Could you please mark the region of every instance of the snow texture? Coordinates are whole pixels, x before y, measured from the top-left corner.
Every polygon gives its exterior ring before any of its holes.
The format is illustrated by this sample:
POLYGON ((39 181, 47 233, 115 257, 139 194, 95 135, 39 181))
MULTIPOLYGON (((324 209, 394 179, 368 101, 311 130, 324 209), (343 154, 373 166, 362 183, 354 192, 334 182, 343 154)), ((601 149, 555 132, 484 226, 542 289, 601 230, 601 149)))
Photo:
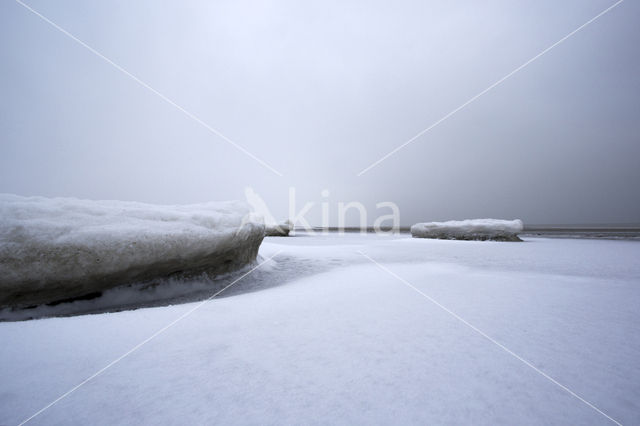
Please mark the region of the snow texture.
POLYGON ((249 212, 248 206, 239 202, 207 203, 179 206, 164 206, 122 201, 94 201, 65 198, 24 197, 2 194, 0 198, 0 307, 21 307, 98 295, 103 291, 119 285, 135 282, 149 282, 160 277, 205 274, 213 276, 237 270, 255 261, 259 247, 264 235, 264 225, 245 220, 249 212))
MULTIPOLYGON (((264 259, 278 253, 272 268, 261 267, 152 340, 34 418, 28 425, 214 424, 245 425, 423 425, 427 424, 522 425, 608 425, 612 422, 365 257, 362 252, 624 425, 640 425, 640 308, 640 244, 636 241, 578 240, 526 238, 527 244, 493 244, 352 233, 341 236, 298 233, 293 238, 267 239, 259 249, 264 259)), ((0 323, 0 424, 18 424, 198 305, 191 303, 114 313, 0 323)))
POLYGON ((484 219, 474 219, 470 220, 421 223, 416 224, 411 227, 411 233, 413 237, 422 238, 450 239, 467 240, 486 240, 509 241, 521 241, 517 234, 523 231, 523 223, 520 219, 512 220, 484 219))

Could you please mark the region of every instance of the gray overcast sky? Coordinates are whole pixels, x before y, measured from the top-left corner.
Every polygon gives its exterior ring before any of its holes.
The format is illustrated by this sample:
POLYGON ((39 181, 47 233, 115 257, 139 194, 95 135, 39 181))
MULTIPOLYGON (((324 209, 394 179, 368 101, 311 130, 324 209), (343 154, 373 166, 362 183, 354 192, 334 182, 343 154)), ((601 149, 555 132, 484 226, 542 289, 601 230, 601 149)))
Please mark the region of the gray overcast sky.
MULTIPOLYGON (((297 203, 324 201, 319 192, 328 188, 332 215, 338 201, 362 201, 369 209, 370 221, 389 210, 376 211, 375 202, 394 201, 401 209, 401 223, 479 217, 520 218, 529 223, 640 223, 640 2, 628 0, 517 74, 361 177, 355 174, 615 2, 610 0, 528 1, 187 1, 25 1, 31 6, 283 173, 277 176, 19 5, 8 0, 0 2, 0 193, 179 203, 243 198, 246 185, 262 196, 278 218, 287 216, 289 186, 297 187, 297 203)), ((317 204, 308 217, 318 223, 321 209, 317 204)))

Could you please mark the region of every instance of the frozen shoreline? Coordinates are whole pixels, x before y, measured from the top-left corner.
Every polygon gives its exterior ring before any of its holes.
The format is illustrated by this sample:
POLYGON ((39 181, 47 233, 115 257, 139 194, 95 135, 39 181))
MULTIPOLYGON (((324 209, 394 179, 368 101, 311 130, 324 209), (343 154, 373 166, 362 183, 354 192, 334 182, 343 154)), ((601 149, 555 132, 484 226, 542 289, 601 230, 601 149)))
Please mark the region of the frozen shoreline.
MULTIPOLYGON (((323 423, 412 424, 439 423, 606 424, 605 418, 445 312, 359 253, 363 252, 625 425, 640 421, 639 340, 635 331, 640 320, 640 264, 640 243, 628 241, 528 238, 522 244, 415 239, 409 237, 350 234, 294 238, 266 238, 259 252, 263 259, 279 253, 270 267, 258 269, 192 315, 39 416, 42 424, 122 424, 134 417, 141 423, 264 423, 299 424, 302 419, 321 419, 323 423)), ((195 302, 123 312, 0 324, 0 365, 4 393, 0 401, 0 424, 17 424, 192 308, 195 302)))
MULTIPOLYGON (((205 274, 188 277, 172 277, 155 280, 151 286, 146 283, 137 283, 115 287, 90 300, 78 300, 53 306, 40 305, 30 309, 0 309, 0 321, 16 321, 41 318, 105 313, 202 301, 227 285, 254 265, 276 253, 275 247, 284 251, 275 260, 259 269, 220 297, 262 290, 307 276, 314 275, 350 265, 363 263, 367 260, 356 253, 361 247, 368 247, 383 258, 394 263, 406 263, 435 261, 448 263, 455 258, 457 262, 464 260, 466 265, 484 267, 494 265, 511 270, 511 264, 490 257, 485 259, 483 253, 498 253, 506 259, 514 259, 521 269, 527 263, 520 253, 528 252, 507 243, 483 242, 489 245, 485 251, 481 242, 446 240, 427 240, 422 243, 405 233, 388 235, 331 232, 326 234, 299 232, 291 238, 267 237, 262 244, 258 261, 238 271, 213 278, 205 274), (331 252, 325 252, 324 246, 333 248, 331 252)), ((543 244, 551 248, 568 244, 580 249, 607 244, 609 240, 569 239, 564 243, 559 239, 552 238, 545 242, 546 238, 525 236, 525 243, 543 244)), ((574 274, 579 272, 580 265, 574 265, 566 255, 557 252, 557 258, 546 258, 546 271, 560 273, 570 267, 574 274)), ((616 270, 615 263, 604 269, 611 277, 624 268, 616 270)), ((535 264, 527 268, 530 272, 538 272, 535 264)), ((636 244, 636 242, 618 240, 624 244, 636 244)))

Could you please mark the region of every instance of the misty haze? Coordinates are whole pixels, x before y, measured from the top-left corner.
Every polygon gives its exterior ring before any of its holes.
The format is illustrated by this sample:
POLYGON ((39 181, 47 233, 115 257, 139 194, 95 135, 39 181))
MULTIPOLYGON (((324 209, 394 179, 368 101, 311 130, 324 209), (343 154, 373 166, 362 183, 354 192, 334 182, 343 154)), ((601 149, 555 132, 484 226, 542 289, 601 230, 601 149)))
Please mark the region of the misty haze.
POLYGON ((149 424, 381 424, 640 424, 640 142, 640 4, 630 0, 402 1, 151 1, 7 0, 0 4, 0 411, 0 424, 149 424))

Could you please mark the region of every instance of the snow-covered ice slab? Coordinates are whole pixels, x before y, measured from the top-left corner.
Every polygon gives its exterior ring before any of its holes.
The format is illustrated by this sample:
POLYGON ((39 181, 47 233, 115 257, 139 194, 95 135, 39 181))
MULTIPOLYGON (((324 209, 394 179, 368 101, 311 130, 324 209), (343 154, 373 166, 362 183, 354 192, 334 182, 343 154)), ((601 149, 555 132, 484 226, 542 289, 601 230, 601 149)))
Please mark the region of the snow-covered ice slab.
POLYGON ((265 236, 288 236, 290 232, 293 228, 293 223, 289 220, 288 220, 280 224, 274 224, 266 223, 265 226, 265 236))
POLYGON ((141 282, 174 275, 207 274, 216 275, 235 271, 255 261, 259 247, 264 235, 264 225, 246 220, 250 208, 242 202, 223 202, 166 206, 117 201, 93 201, 65 198, 22 197, 3 193, 0 197, 0 307, 22 307, 76 298, 94 294, 119 285, 135 282, 141 282))
POLYGON ((517 234, 523 231, 523 222, 519 220, 477 219, 468 220, 439 222, 420 223, 416 224, 411 227, 411 236, 421 238, 472 240, 521 241, 517 234))

